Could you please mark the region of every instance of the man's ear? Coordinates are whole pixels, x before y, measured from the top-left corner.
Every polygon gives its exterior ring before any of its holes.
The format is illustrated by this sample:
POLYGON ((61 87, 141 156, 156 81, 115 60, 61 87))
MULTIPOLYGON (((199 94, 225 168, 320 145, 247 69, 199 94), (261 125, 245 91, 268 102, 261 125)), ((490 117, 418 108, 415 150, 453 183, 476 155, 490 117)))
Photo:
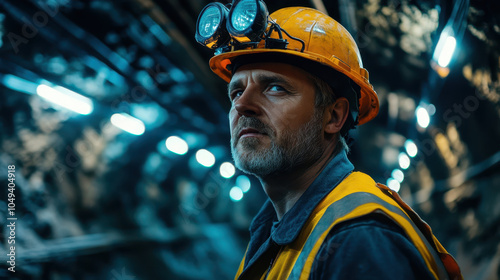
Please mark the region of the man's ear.
POLYGON ((346 98, 340 97, 332 104, 325 109, 325 119, 326 123, 325 128, 325 132, 330 134, 339 133, 347 118, 349 110, 349 104, 346 98))

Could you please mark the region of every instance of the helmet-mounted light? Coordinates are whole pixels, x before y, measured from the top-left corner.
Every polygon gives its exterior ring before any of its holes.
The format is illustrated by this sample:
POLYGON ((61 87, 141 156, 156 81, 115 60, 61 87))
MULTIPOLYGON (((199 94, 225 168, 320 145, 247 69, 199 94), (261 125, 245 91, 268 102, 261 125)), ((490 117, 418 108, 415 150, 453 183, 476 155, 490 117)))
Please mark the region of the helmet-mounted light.
POLYGON ((230 9, 220 3, 215 2, 211 3, 204 7, 199 16, 197 21, 195 38, 197 42, 209 48, 219 51, 224 47, 231 46, 237 48, 251 45, 255 45, 264 39, 267 26, 269 13, 265 4, 262 0, 235 0, 230 9))
POLYGON ((236 0, 233 5, 229 13, 229 21, 227 21, 227 29, 231 36, 241 43, 254 42, 260 42, 267 26, 267 19, 269 14, 266 5, 261 0, 236 0))
POLYGON ((228 42, 230 38, 230 36, 226 28, 226 23, 228 16, 229 11, 227 7, 220 3, 214 2, 216 3, 211 3, 204 7, 198 18, 196 26, 196 33, 195 38, 197 42, 211 49, 215 49, 228 42))

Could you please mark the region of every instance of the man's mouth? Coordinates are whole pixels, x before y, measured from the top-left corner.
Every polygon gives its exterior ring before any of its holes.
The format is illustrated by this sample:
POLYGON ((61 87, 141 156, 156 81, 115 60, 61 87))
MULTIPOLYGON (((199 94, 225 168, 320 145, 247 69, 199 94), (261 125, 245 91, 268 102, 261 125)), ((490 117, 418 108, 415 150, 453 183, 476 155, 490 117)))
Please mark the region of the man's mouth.
POLYGON ((251 137, 259 137, 267 134, 256 129, 252 128, 245 128, 241 130, 238 136, 238 138, 251 137))

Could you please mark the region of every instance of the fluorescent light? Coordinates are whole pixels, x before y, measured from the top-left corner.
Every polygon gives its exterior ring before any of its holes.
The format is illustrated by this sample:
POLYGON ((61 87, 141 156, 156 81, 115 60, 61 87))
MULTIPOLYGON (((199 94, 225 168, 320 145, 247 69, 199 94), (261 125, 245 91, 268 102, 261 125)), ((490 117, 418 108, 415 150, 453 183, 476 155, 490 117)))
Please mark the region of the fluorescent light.
POLYGON ((404 173, 399 169, 394 169, 391 174, 392 177, 400 183, 402 183, 404 179, 404 173))
POLYGON ((229 194, 231 199, 231 200, 236 201, 240 201, 243 197, 243 192, 239 187, 235 186, 233 187, 232 187, 229 194))
POLYGON ((398 157, 398 161, 401 168, 405 170, 409 168, 410 164, 410 158, 405 154, 407 153, 400 153, 398 157))
POLYGON ((396 180, 392 178, 389 178, 387 181, 387 186, 391 189, 396 192, 399 192, 400 188, 400 183, 396 180))
POLYGON ((197 151, 196 156, 196 160, 202 165, 206 167, 210 167, 214 165, 215 161, 215 157, 212 153, 205 149, 201 149, 197 151))
POLYGON ((244 175, 241 175, 236 178, 236 185, 240 187, 244 193, 248 192, 249 191, 251 187, 251 183, 249 178, 248 177, 244 175))
POLYGON ((115 126, 129 133, 136 135, 141 135, 144 133, 145 129, 144 123, 138 119, 124 113, 116 113, 111 116, 111 123, 115 126))
POLYGON ((174 153, 181 155, 186 154, 188 150, 188 144, 181 138, 177 136, 171 136, 166 139, 166 143, 165 143, 168 150, 172 151, 174 153))
POLYGON ((68 89, 61 87, 50 87, 46 85, 39 85, 36 89, 37 94, 42 97, 53 103, 83 115, 89 115, 93 110, 93 105, 92 100, 68 89))
POLYGON ((453 35, 454 33, 451 27, 448 26, 443 29, 433 55, 433 60, 437 62, 439 66, 444 68, 447 67, 450 62, 456 47, 456 40, 453 35))
POLYGON ((37 84, 21 78, 10 74, 7 74, 3 76, 2 81, 2 85, 3 83, 6 87, 11 89, 17 91, 29 94, 35 94, 37 89, 37 84))
POLYGON ((427 128, 430 123, 430 117, 427 111, 424 107, 418 106, 416 110, 417 123, 423 128, 427 128))
POLYGON ((426 109, 427 109, 428 112, 430 116, 434 115, 436 112, 436 108, 433 104, 429 104, 426 109))
POLYGON ((406 151, 410 157, 415 157, 417 155, 418 151, 418 149, 416 145, 412 140, 409 139, 405 141, 404 146, 406 150, 406 151))
POLYGON ((437 61, 440 67, 447 67, 450 62, 456 46, 456 39, 452 36, 448 36, 445 40, 437 61))
POLYGON ((227 178, 231 178, 235 173, 235 169, 234 165, 228 162, 225 162, 221 164, 220 169, 220 173, 222 177, 227 178))

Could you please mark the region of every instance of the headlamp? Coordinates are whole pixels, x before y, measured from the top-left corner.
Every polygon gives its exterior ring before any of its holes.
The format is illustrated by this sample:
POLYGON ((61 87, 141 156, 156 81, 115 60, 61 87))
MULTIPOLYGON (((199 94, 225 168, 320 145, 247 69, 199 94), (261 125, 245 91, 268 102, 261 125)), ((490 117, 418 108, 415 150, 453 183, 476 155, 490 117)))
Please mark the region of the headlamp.
POLYGON ((303 46, 302 52, 305 46, 303 41, 290 35, 278 25, 272 21, 268 21, 269 13, 263 0, 234 0, 230 10, 222 4, 217 2, 208 4, 201 12, 197 21, 195 39, 201 44, 207 47, 215 50, 215 54, 241 49, 257 47, 258 43, 265 39, 265 48, 286 49, 288 41, 282 37, 282 31, 290 38, 301 42, 303 46), (275 31, 279 32, 279 38, 271 38, 270 34, 275 31), (269 31, 265 33, 269 23, 270 25, 269 31))
POLYGON ((262 0, 235 0, 229 14, 229 19, 227 22, 227 29, 230 35, 236 40, 241 43, 254 42, 260 42, 263 34, 267 26, 267 19, 269 14, 266 6, 262 0))
POLYGON ((203 9, 198 18, 196 26, 196 33, 195 38, 197 42, 211 49, 215 49, 228 42, 230 38, 230 36, 226 28, 226 23, 229 11, 227 7, 220 3, 215 2, 209 4, 203 9))

